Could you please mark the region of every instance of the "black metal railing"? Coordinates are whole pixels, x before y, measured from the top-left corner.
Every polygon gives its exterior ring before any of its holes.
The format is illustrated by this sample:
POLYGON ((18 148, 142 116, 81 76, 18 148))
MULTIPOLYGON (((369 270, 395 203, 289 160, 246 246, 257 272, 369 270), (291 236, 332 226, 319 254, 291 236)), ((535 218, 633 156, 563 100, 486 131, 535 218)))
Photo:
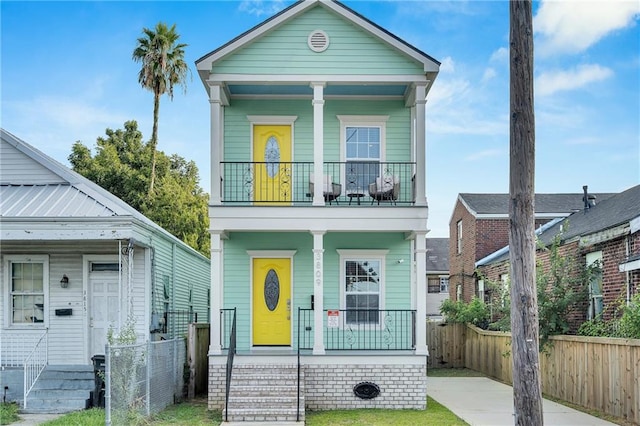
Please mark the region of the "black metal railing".
MULTIPOLYGON (((415 334, 416 310, 334 310, 326 309, 324 313, 323 327, 324 345, 326 350, 415 350, 416 338, 415 334)), ((298 341, 299 349, 311 349, 313 340, 313 315, 308 313, 313 310, 300 308, 298 316, 298 341)))
POLYGON ((225 402, 225 421, 229 422, 228 421, 228 404, 230 391, 230 387, 232 374, 234 357, 236 352, 236 310, 234 307, 232 310, 232 319, 228 351, 227 355, 226 372, 225 402))
MULTIPOLYGON (((328 205, 344 206, 377 205, 382 201, 389 205, 412 205, 415 201, 415 176, 416 162, 349 161, 347 162, 324 162, 323 167, 323 195, 328 205)), ((314 171, 314 162, 222 162, 223 175, 221 182, 222 199, 224 204, 231 203, 254 205, 263 205, 268 204, 281 205, 294 204, 303 205, 312 203, 313 195, 311 177, 314 171)))
POLYGON ((222 349, 229 349, 230 343, 232 324, 236 314, 236 308, 230 308, 226 309, 220 309, 220 344, 222 349))

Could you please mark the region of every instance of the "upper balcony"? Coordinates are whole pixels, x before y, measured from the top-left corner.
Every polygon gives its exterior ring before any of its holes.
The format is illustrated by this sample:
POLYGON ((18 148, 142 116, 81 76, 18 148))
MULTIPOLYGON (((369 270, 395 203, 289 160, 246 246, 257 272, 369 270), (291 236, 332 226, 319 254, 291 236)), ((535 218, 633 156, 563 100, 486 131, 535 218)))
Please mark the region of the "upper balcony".
POLYGON ((416 162, 323 162, 323 178, 315 179, 313 162, 228 162, 222 162, 221 196, 223 205, 250 206, 305 206, 318 205, 314 200, 314 182, 322 182, 322 205, 339 207, 380 206, 412 206, 416 203, 415 188, 416 162))

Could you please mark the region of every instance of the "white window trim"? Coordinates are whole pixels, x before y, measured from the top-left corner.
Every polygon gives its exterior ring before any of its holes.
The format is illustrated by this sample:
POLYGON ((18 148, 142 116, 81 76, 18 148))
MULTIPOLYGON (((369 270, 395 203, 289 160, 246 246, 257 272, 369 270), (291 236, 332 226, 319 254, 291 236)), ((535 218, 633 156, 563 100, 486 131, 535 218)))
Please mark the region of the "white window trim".
POLYGON ((462 220, 458 220, 456 223, 456 239, 457 247, 456 245, 457 250, 457 254, 461 254, 462 252, 462 220))
POLYGON ((386 162, 386 123, 389 119, 389 115, 337 115, 337 117, 340 122, 340 148, 341 162, 346 162, 346 127, 380 127, 380 162, 386 162))
POLYGON ((50 284, 49 279, 49 255, 4 255, 4 281, 6 284, 4 294, 4 310, 5 314, 4 319, 4 328, 17 329, 44 329, 49 327, 49 288, 50 284), (11 278, 10 274, 11 268, 11 263, 43 263, 43 290, 44 296, 43 323, 25 323, 13 324, 13 312, 11 302, 11 278))
MULTIPOLYGON (((339 274, 340 296, 340 310, 346 310, 346 302, 345 275, 346 275, 345 264, 347 260, 371 259, 380 261, 379 304, 378 310, 384 310, 386 296, 385 291, 386 271, 386 256, 390 250, 364 250, 339 249, 335 251, 339 254, 340 270, 339 274)), ((369 324, 368 327, 375 328, 381 328, 385 325, 380 320, 378 324, 369 324)), ((346 326, 346 318, 340 318, 340 327, 346 326)))

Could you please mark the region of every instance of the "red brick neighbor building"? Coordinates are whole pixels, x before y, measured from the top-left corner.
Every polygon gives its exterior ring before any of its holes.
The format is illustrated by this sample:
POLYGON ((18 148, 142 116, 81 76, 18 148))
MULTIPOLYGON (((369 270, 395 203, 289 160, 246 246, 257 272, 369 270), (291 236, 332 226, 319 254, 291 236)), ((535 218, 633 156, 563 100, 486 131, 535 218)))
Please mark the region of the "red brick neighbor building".
MULTIPOLYGON (((633 296, 640 293, 640 184, 596 204, 586 207, 562 220, 558 220, 539 233, 538 240, 545 246, 549 246, 556 236, 560 235, 560 254, 565 257, 571 256, 580 263, 587 265, 597 262, 601 271, 589 282, 589 298, 584 307, 573 315, 574 325, 578 325, 584 321, 600 315, 605 319, 611 319, 620 304, 629 303, 633 296)), ((496 252, 477 262, 476 266, 480 273, 489 281, 498 282, 509 273, 509 254, 508 248, 496 252)), ((538 250, 536 257, 543 265, 548 264, 549 251, 538 250)))
MULTIPOLYGON (((450 221, 449 276, 449 295, 452 300, 470 301, 474 295, 479 295, 482 290, 478 288, 477 278, 475 272, 476 262, 508 245, 509 219, 508 194, 459 193, 450 221)), ((535 205, 536 226, 539 227, 554 219, 566 217, 575 212, 583 209, 585 204, 583 192, 570 194, 535 194, 535 205)), ((614 195, 609 193, 590 195, 591 203, 600 202, 614 195)))

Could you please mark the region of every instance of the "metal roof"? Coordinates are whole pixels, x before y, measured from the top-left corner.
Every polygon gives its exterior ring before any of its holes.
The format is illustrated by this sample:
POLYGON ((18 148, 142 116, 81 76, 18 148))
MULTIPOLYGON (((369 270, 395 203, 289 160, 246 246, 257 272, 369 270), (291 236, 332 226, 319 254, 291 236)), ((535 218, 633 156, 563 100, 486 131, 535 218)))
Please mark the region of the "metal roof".
POLYGON ((105 217, 116 216, 116 212, 94 198, 75 187, 69 184, 18 185, 4 185, 0 186, 0 217, 105 217))

